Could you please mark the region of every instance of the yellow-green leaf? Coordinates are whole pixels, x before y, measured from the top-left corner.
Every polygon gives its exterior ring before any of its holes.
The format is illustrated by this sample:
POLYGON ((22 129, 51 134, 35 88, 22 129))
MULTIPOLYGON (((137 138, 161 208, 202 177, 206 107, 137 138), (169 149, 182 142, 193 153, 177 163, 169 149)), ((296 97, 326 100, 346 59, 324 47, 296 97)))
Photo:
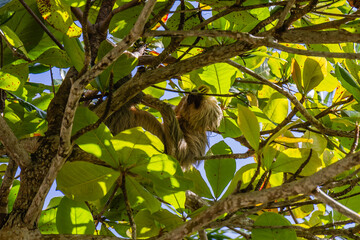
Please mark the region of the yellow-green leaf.
POLYGON ((297 143, 301 142, 308 143, 313 143, 313 139, 303 138, 293 138, 281 136, 280 136, 276 138, 275 141, 281 143, 297 143))
POLYGON ((307 93, 320 84, 320 82, 324 79, 327 74, 327 60, 324 58, 316 58, 310 57, 305 60, 303 72, 303 83, 304 93, 307 93))
POLYGON ((27 63, 23 63, 21 64, 16 65, 10 64, 5 66, 0 69, 0 88, 6 90, 12 91, 16 91, 19 87, 21 83, 26 81, 28 76, 28 67, 27 63))
POLYGON ((294 57, 292 60, 291 70, 292 78, 296 85, 299 91, 299 92, 303 92, 302 84, 302 80, 301 71, 300 67, 296 59, 294 57))
POLYGON ((58 0, 37 0, 38 7, 40 12, 42 16, 51 26, 70 37, 79 37, 82 31, 81 28, 76 25, 73 20, 72 17, 70 6, 62 3, 62 1, 58 0))
POLYGON ((258 121, 256 115, 248 108, 244 106, 240 105, 238 105, 238 123, 239 127, 252 148, 257 151, 259 149, 260 133, 260 129, 258 121))

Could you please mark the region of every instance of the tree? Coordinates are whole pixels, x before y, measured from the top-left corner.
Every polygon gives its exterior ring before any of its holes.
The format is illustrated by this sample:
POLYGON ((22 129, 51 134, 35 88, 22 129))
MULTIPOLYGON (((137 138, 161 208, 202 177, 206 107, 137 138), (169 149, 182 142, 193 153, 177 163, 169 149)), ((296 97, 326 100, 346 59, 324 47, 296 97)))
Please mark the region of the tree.
MULTIPOLYGON (((358 168, 360 157, 358 150, 360 106, 359 41, 359 1, 329 0, 184 1, 90 0, 85 1, 51 0, 5 0, 0 3, 1 68, 0 73, 0 138, 1 144, 0 239, 90 239, 144 238, 159 239, 229 239, 318 239, 323 238, 360 239, 358 168), (207 155, 197 159, 204 161, 203 174, 195 167, 184 172, 175 158, 165 154, 162 142, 155 136, 139 128, 131 128, 113 136, 103 122, 113 113, 142 91, 160 103, 176 105, 184 95, 202 85, 208 86, 211 94, 217 97, 224 116, 217 134, 241 144, 244 152, 222 140, 210 146, 207 155), (43 202, 56 178, 58 187, 66 196, 51 199, 46 209, 43 202), (31 82, 32 75, 46 72, 52 86, 31 82), (52 68, 62 69, 65 77, 60 81, 53 78, 52 68), (179 96, 169 99, 165 91, 175 91, 179 96), (246 164, 241 164, 245 159, 252 159, 246 164), (14 176, 19 168, 20 178, 14 176)), ((139 108, 161 119, 160 112, 139 103, 139 108)))

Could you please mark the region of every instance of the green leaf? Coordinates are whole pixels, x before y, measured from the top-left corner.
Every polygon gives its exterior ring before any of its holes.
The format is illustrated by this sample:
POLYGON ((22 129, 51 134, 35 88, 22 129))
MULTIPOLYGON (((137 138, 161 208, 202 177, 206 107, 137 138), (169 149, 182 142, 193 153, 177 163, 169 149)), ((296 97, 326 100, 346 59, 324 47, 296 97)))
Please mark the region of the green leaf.
POLYGON ((234 81, 238 70, 228 64, 222 63, 218 63, 202 68, 205 70, 200 74, 199 75, 201 79, 201 80, 211 86, 211 90, 214 92, 221 94, 227 94, 234 81))
POLYGON ((116 180, 120 175, 120 173, 110 168, 101 166, 86 162, 79 161, 77 162, 67 162, 62 168, 57 177, 57 188, 63 192, 69 199, 73 199, 79 201, 94 201, 103 197, 107 194, 116 180))
MULTIPOLYGON (((263 110, 265 114, 272 122, 277 123, 281 123, 286 117, 288 113, 288 104, 289 102, 287 98, 281 94, 276 92, 276 93, 272 94, 268 102, 268 103, 263 110)), ((268 128, 273 125, 271 124, 264 124, 263 130, 268 130, 268 128)))
POLYGON ((78 38, 69 38, 68 36, 64 35, 63 36, 63 41, 65 50, 71 60, 72 63, 78 72, 83 68, 84 64, 85 54, 82 46, 78 38))
POLYGON ((165 209, 160 209, 160 211, 154 213, 152 216, 156 221, 165 226, 165 230, 170 231, 175 228, 183 224, 183 222, 181 218, 177 215, 173 214, 167 210, 165 209))
POLYGON ((15 181, 13 184, 13 186, 11 187, 8 199, 8 212, 10 213, 12 211, 14 203, 17 197, 19 190, 20 186, 20 182, 19 181, 15 181))
MULTIPOLYGON (((136 58, 126 56, 128 55, 123 54, 112 64, 102 72, 98 78, 92 84, 96 83, 95 88, 96 86, 99 90, 103 91, 107 90, 109 83, 109 78, 111 71, 113 74, 114 83, 115 83, 120 79, 130 74, 138 64, 138 59, 136 58)), ((114 48, 109 42, 105 41, 103 41, 100 46, 98 54, 98 59, 102 59, 108 52, 114 48)))
MULTIPOLYGON (((85 151, 94 155, 105 162, 111 165, 112 167, 117 168, 119 165, 118 157, 112 144, 110 140, 113 137, 110 131, 103 123, 96 129, 86 133, 80 137, 75 141, 81 149, 85 151)), ((87 108, 83 107, 79 107, 76 112, 75 116, 73 129, 72 133, 75 134, 79 130, 91 124, 95 123, 98 119, 97 115, 93 112, 87 108)))
MULTIPOLYGON (((156 98, 160 98, 164 95, 165 91, 164 89, 161 89, 150 86, 150 87, 147 88, 143 90, 144 93, 152 96, 156 98)), ((162 82, 154 85, 154 86, 162 88, 166 88, 167 84, 167 82, 165 81, 162 82)))
MULTIPOLYGON (((218 199, 222 193, 233 177, 236 169, 236 164, 235 159, 229 158, 227 159, 216 159, 205 161, 204 167, 206 174, 208 180, 211 186, 214 193, 215 198, 218 199)), ((224 141, 221 141, 216 144, 212 146, 210 151, 215 155, 224 154, 231 154, 232 152, 230 148, 224 141)))
MULTIPOLYGON (((297 149, 286 149, 280 152, 275 162, 271 166, 271 170, 275 172, 287 172, 294 173, 298 170, 301 165, 308 157, 310 153, 310 149, 301 149, 295 148, 297 149)), ((315 173, 322 165, 321 159, 318 157, 317 153, 313 151, 310 160, 306 166, 302 170, 300 175, 305 176, 309 176, 315 173)))
POLYGON ((233 138, 241 136, 241 132, 237 124, 236 125, 236 120, 229 118, 223 118, 221 121, 220 127, 218 129, 221 134, 224 138, 227 137, 231 137, 233 138))
POLYGON ((140 127, 132 128, 124 131, 115 136, 111 141, 116 151, 119 158, 120 163, 124 165, 124 166, 131 165, 145 158, 150 157, 154 155, 160 154, 164 152, 164 147, 161 141, 155 136, 148 132, 144 132, 144 130, 140 127))
MULTIPOLYGON (((23 46, 26 50, 30 56, 30 59, 34 59, 30 53, 32 49, 39 45, 39 42, 42 38, 44 34, 44 31, 36 21, 33 16, 30 15, 27 10, 23 7, 21 3, 14 0, 9 4, 0 9, 0 12, 4 13, 11 12, 13 13, 10 18, 8 18, 4 24, 12 30, 16 34, 23 44, 23 46)), ((10 48, 4 46, 3 51, 3 67, 17 60, 17 58, 13 56, 13 54, 10 48)), ((36 1, 32 0, 26 2, 31 9, 36 15, 38 12, 36 1)))
POLYGON ((136 166, 130 169, 131 172, 142 176, 145 178, 155 178, 162 179, 167 178, 173 176, 176 172, 179 165, 177 161, 178 160, 176 160, 170 156, 165 154, 158 154, 160 155, 155 155, 149 159, 150 158, 144 158, 143 161, 139 161, 136 165, 136 166))
POLYGON ((58 208, 56 219, 56 225, 58 230, 60 234, 94 234, 95 229, 94 222, 92 215, 87 206, 84 202, 78 202, 64 197, 61 201, 58 208))
MULTIPOLYGON (((267 239, 278 240, 297 240, 297 238, 296 233, 294 229, 282 229, 254 228, 252 232, 252 239, 255 240, 263 240, 267 239)), ((258 217, 254 223, 254 226, 291 226, 291 224, 286 218, 279 214, 271 212, 265 212, 258 217)))
POLYGON ((38 223, 38 227, 41 233, 44 234, 59 234, 59 233, 56 226, 56 221, 57 209, 62 197, 56 197, 52 199, 51 200, 47 208, 48 209, 43 210, 39 219, 38 223))
POLYGON ((0 29, 4 35, 9 44, 13 47, 18 51, 20 50, 20 53, 24 53, 23 54, 28 57, 28 55, 23 43, 20 39, 15 32, 13 32, 8 26, 4 26, 4 25, 0 27, 0 29))
POLYGON ((256 151, 259 149, 260 133, 260 129, 259 124, 257 118, 253 112, 248 108, 244 106, 240 105, 238 105, 238 124, 247 141, 248 141, 251 147, 256 151))
POLYGON ((338 79, 341 83, 344 88, 353 95, 353 96, 360 104, 360 86, 353 78, 347 70, 346 70, 337 63, 335 68, 335 72, 338 79))
POLYGON ((176 192, 165 195, 160 195, 160 196, 165 202, 170 204, 171 205, 178 211, 182 211, 185 209, 185 205, 186 197, 185 191, 179 191, 181 192, 176 192))
POLYGON ((126 189, 130 203, 134 208, 141 205, 147 209, 152 213, 153 213, 159 210, 161 206, 161 203, 149 192, 142 186, 133 178, 129 176, 126 176, 126 189))
MULTIPOLYGON (((352 190, 345 195, 342 195, 343 200, 338 200, 339 202, 348 208, 357 213, 360 213, 360 205, 358 204, 360 200, 360 188, 359 186, 355 186, 352 190), (348 197, 348 196, 352 196, 353 197, 348 197)), ((334 221, 342 221, 350 219, 346 216, 336 211, 334 211, 334 221)), ((342 191, 346 191, 349 186, 350 185, 346 185, 338 188, 335 188, 334 191, 335 194, 342 191)))
POLYGON ((70 6, 65 4, 61 1, 53 0, 37 0, 38 7, 40 12, 42 16, 52 27, 69 36, 70 37, 80 37, 82 30, 73 22, 70 6))
POLYGON ((292 78, 296 85, 300 93, 303 93, 302 78, 301 70, 299 64, 295 58, 293 58, 292 61, 292 66, 291 70, 292 78))
POLYGON ((121 14, 117 14, 113 17, 112 18, 109 27, 109 32, 115 37, 123 39, 130 31, 134 25, 143 7, 140 5, 138 5, 131 8, 129 8, 123 11, 122 12, 121 14))
POLYGON ((26 63, 22 63, 20 64, 12 64, 6 65, 0 69, 0 88, 6 90, 12 91, 16 91, 22 83, 23 83, 27 80, 29 72, 28 71, 28 64, 26 63))
POLYGON ((66 52, 60 49, 56 48, 50 48, 40 55, 36 60, 37 62, 45 65, 49 65, 54 66, 60 68, 67 68, 71 66, 71 61, 66 52))
POLYGON ((137 236, 141 238, 148 237, 153 237, 158 235, 160 231, 160 227, 159 226, 154 220, 152 216, 150 211, 146 210, 142 210, 138 212, 134 218, 136 224, 136 228, 137 236))
POLYGON ((305 95, 307 93, 320 84, 327 74, 327 60, 324 58, 313 58, 307 57, 304 64, 303 75, 303 83, 304 91, 305 95))
POLYGON ((163 196, 174 193, 174 192, 183 191, 187 190, 193 187, 193 182, 190 180, 180 175, 180 173, 176 173, 174 176, 167 178, 163 179, 153 178, 152 181, 155 190, 159 196, 163 196))
POLYGON ((195 168, 191 168, 191 169, 185 172, 184 174, 187 179, 191 180, 194 184, 193 188, 189 189, 200 196, 211 199, 213 197, 210 190, 208 185, 204 180, 200 173, 200 171, 195 168))
MULTIPOLYGON (((237 171, 230 184, 228 188, 222 198, 224 198, 228 196, 233 193, 234 193, 235 190, 245 189, 250 182, 257 169, 257 164, 255 163, 251 163, 253 164, 248 164, 242 167, 237 171), (240 189, 237 189, 239 182, 241 183, 240 189)), ((264 171, 261 168, 260 170, 260 174, 257 178, 258 180, 264 171)))
POLYGON ((85 5, 86 4, 86 0, 63 0, 63 2, 72 7, 81 7, 85 5))

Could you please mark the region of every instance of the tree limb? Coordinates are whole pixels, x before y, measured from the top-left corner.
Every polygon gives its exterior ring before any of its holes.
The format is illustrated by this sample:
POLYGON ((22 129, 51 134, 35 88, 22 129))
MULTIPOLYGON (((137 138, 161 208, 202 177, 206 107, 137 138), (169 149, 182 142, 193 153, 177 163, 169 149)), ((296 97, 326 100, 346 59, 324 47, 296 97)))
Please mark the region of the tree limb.
MULTIPOLYGON (((100 61, 99 63, 73 83, 72 84, 63 119, 60 132, 60 143, 58 151, 52 162, 48 172, 30 206, 24 218, 24 222, 32 226, 37 219, 46 196, 53 182, 68 156, 71 152, 72 147, 71 144, 71 136, 72 126, 76 109, 81 95, 84 88, 93 78, 88 78, 93 69, 100 66, 99 74, 104 70, 103 61, 100 61)), ((116 60, 129 46, 141 36, 145 24, 157 0, 149 0, 145 5, 133 28, 130 32, 128 36, 123 39, 116 48, 109 52, 104 58, 109 64, 116 60), (110 59, 105 57, 110 55, 112 56, 110 59)))
POLYGON ((343 205, 339 202, 335 200, 326 194, 325 194, 318 186, 315 191, 314 190, 313 195, 317 198, 322 202, 328 205, 335 210, 358 223, 360 223, 360 215, 352 210, 343 205))
POLYGON ((25 150, 20 144, 18 140, 2 116, 0 116, 0 142, 5 146, 7 154, 16 162, 16 164, 23 168, 26 166, 31 164, 31 161, 29 155, 25 150))
POLYGON ((284 184, 281 186, 254 192, 242 193, 232 195, 221 201, 216 203, 203 212, 181 226, 166 234, 158 238, 158 240, 167 240, 180 239, 194 232, 199 230, 207 224, 218 217, 227 212, 231 212, 245 207, 254 206, 261 203, 264 204, 274 201, 278 199, 302 194, 305 195, 310 194, 316 187, 325 183, 337 175, 352 168, 353 167, 358 165, 360 161, 360 152, 347 157, 317 172, 311 176, 303 178, 303 179, 289 183, 284 184))

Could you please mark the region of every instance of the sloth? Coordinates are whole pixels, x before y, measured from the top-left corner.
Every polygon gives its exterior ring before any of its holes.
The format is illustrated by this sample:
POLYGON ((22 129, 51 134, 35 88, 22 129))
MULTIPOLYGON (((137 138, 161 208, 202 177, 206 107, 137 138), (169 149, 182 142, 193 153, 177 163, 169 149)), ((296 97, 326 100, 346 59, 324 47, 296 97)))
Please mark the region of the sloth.
POLYGON ((215 131, 219 126, 223 115, 221 110, 215 97, 204 95, 210 89, 206 86, 202 85, 182 98, 178 105, 174 108, 173 106, 151 96, 140 93, 108 118, 105 123, 114 135, 126 129, 139 126, 157 136, 163 143, 165 147, 165 153, 171 155, 177 159, 184 170, 188 170, 193 164, 198 164, 198 158, 204 155, 208 141, 206 131, 215 131), (159 111, 163 119, 163 123, 160 123, 151 113, 140 110, 135 106, 140 102, 159 111))

